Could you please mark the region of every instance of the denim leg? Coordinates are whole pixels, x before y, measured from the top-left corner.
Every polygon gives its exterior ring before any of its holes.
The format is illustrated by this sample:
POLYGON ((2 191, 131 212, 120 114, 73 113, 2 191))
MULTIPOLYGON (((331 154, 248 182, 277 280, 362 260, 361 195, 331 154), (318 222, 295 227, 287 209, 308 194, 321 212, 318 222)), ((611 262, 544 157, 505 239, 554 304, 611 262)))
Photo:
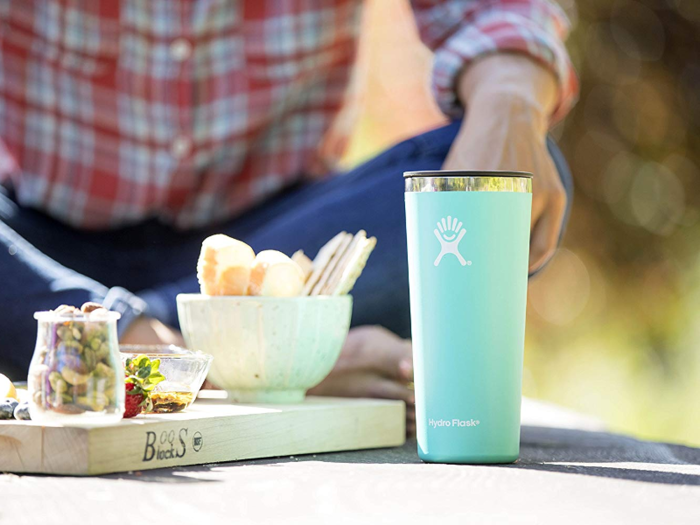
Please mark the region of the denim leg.
MULTIPOLYGON (((249 243, 257 252, 263 249, 276 249, 289 254, 301 248, 313 258, 321 246, 343 229, 354 233, 363 228, 378 239, 378 244, 352 294, 355 302, 352 325, 380 324, 400 335, 408 337, 410 330, 403 177, 403 171, 411 169, 439 169, 458 130, 458 124, 452 124, 401 143, 348 173, 309 185, 231 222, 221 227, 220 231, 249 243)), ((197 280, 193 275, 179 281, 139 294, 163 320, 176 324, 175 296, 181 292, 199 292, 197 280)))
MULTIPOLYGON (((352 293, 354 299, 353 326, 379 324, 404 337, 410 337, 410 324, 403 171, 440 169, 458 132, 460 123, 456 122, 413 138, 392 148, 346 174, 319 184, 322 190, 298 202, 297 206, 251 235, 248 240, 255 248, 275 248, 289 254, 299 248, 312 255, 329 239, 339 231, 346 230, 352 232, 362 229, 377 237, 378 243, 352 293)), ((573 182, 567 165, 554 141, 548 138, 548 147, 568 195, 564 227, 569 216, 573 192, 573 182)))
POLYGON ((574 181, 568 165, 561 151, 555 141, 551 137, 547 137, 547 147, 561 180, 567 195, 567 200, 565 212, 562 222, 562 228, 560 232, 559 243, 565 232, 571 212, 574 195, 574 181))
MULTIPOLYGON (((107 273, 104 264, 87 264, 82 274, 67 267, 69 256, 53 258, 41 252, 46 248, 62 254, 79 253, 98 240, 93 233, 66 235, 65 228, 45 219, 34 225, 35 219, 0 191, 0 273, 4 279, 4 286, 0 288, 0 301, 4 306, 0 313, 0 364, 24 375, 32 354, 36 328, 32 315, 34 311, 53 308, 62 303, 78 305, 87 300, 96 300, 123 313, 120 331, 148 305, 147 313, 177 327, 175 297, 178 293, 199 291, 194 271, 185 277, 162 284, 165 270, 170 268, 173 275, 184 274, 184 268, 194 267, 199 244, 207 233, 176 234, 164 227, 145 231, 137 240, 131 231, 104 235, 100 250, 106 250, 107 259, 141 262, 133 267, 116 265, 107 273), (153 282, 152 289, 139 294, 147 303, 118 286, 108 287, 85 275, 100 275, 100 271, 111 280, 128 287, 136 272, 145 273, 139 281, 153 282), (125 236, 135 242, 121 247, 114 240, 125 236), (155 242, 165 236, 171 238, 167 248, 155 242), (29 240, 15 226, 30 235, 29 240)), ((353 292, 355 302, 353 325, 380 324, 402 336, 410 335, 405 220, 402 172, 409 170, 440 169, 459 128, 459 121, 401 143, 348 173, 291 191, 215 229, 246 241, 257 251, 273 248, 289 254, 300 248, 312 257, 324 243, 341 230, 355 232, 361 228, 378 238, 378 244, 353 292)), ((548 140, 549 149, 569 196, 565 221, 569 214, 573 189, 571 174, 553 140, 548 140)))
MULTIPOLYGON (((145 303, 122 288, 117 287, 109 288, 60 264, 43 253, 19 234, 4 221, 11 217, 17 221, 17 213, 22 213, 13 202, 0 192, 0 272, 3 284, 0 289, 0 370, 15 380, 24 380, 33 353, 36 337, 37 325, 32 315, 36 311, 53 309, 62 304, 80 305, 86 301, 97 301, 109 308, 120 312, 125 322, 120 325, 120 329, 127 327, 129 321, 139 315, 145 307, 145 303)), ((44 231, 47 240, 55 236, 55 232, 44 231)), ((74 246, 75 251, 85 246, 74 246)))
MULTIPOLYGON (((321 246, 340 231, 355 232, 362 229, 377 237, 378 243, 352 293, 354 300, 353 325, 379 324, 404 337, 410 336, 410 325, 403 175, 403 171, 440 169, 458 131, 460 123, 456 122, 401 143, 345 174, 306 186, 298 191, 294 191, 219 228, 222 232, 245 241, 257 251, 274 248, 290 255, 300 248, 313 257, 321 246)), ((140 294, 164 322, 178 325, 174 297, 181 292, 197 293, 199 289, 195 276, 191 275, 183 279, 140 294)), ((566 218, 569 212, 573 187, 569 170, 554 142, 550 140, 548 146, 569 195, 566 218)))

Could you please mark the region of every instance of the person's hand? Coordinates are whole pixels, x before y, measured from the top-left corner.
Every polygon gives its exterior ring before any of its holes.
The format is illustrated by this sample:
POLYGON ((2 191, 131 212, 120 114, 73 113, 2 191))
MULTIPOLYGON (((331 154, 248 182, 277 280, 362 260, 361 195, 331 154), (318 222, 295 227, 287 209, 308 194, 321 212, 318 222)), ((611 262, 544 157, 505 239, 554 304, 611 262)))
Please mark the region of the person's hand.
POLYGON ((184 339, 179 331, 166 325, 155 319, 146 317, 139 317, 131 323, 121 339, 121 344, 137 344, 142 345, 171 344, 184 347, 184 339))
POLYGON ((328 377, 317 386, 308 391, 310 395, 349 397, 366 397, 403 400, 406 404, 406 428, 408 436, 415 434, 415 396, 410 384, 413 379, 412 348, 410 340, 404 340, 384 328, 376 326, 364 326, 351 329, 338 361, 328 377))
POLYGON ((507 170, 532 172, 533 176, 533 195, 529 268, 531 273, 542 267, 555 252, 566 206, 566 194, 559 176, 547 149, 546 142, 549 120, 557 100, 557 84, 552 73, 526 57, 516 55, 496 54, 480 60, 469 66, 459 79, 457 88, 462 102, 466 109, 466 117, 443 165, 444 170, 507 170))

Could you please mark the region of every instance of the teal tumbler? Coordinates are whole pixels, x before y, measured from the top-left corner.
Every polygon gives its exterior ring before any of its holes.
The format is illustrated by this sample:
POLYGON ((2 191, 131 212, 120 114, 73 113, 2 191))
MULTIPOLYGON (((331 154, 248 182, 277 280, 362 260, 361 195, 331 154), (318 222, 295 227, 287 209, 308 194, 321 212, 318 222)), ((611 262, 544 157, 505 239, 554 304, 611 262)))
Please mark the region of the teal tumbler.
POLYGON ((531 174, 518 172, 422 171, 404 173, 407 229, 411 319, 413 343, 418 453, 423 461, 451 463, 507 463, 515 461, 519 453, 521 392, 528 268, 531 204, 531 174))

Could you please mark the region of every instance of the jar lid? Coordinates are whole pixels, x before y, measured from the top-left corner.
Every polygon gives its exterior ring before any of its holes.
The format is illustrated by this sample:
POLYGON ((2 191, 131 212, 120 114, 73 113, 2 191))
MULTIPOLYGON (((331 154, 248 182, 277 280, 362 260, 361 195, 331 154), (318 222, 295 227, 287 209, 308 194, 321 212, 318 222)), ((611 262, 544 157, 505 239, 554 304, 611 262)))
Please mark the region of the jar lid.
POLYGON ((39 321, 52 322, 64 322, 68 321, 89 322, 98 322, 115 321, 121 318, 121 314, 118 312, 102 309, 88 313, 84 313, 80 311, 74 312, 39 311, 34 313, 34 318, 39 321))

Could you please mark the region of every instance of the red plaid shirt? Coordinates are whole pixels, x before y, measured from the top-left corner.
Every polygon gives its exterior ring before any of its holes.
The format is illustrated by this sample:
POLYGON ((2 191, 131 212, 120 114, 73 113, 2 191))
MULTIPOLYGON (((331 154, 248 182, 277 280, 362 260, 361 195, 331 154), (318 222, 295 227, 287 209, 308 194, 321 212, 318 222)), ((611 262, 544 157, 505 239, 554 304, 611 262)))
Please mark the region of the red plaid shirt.
MULTIPOLYGON (((193 228, 229 218, 303 177, 317 164, 321 139, 341 106, 355 55, 361 8, 360 0, 325 0, 320 2, 248 0, 169 0, 165 1, 107 0, 0 0, 0 182, 13 186, 19 201, 77 227, 106 228, 132 223, 154 216, 182 228, 193 228)), ((416 0, 412 2, 423 41, 435 51, 433 83, 440 106, 449 116, 461 113, 453 88, 456 73, 474 57, 497 50, 524 52, 551 68, 560 80, 561 96, 555 119, 564 115, 575 99, 576 81, 562 42, 568 29, 565 15, 552 3, 545 0, 416 0)))

